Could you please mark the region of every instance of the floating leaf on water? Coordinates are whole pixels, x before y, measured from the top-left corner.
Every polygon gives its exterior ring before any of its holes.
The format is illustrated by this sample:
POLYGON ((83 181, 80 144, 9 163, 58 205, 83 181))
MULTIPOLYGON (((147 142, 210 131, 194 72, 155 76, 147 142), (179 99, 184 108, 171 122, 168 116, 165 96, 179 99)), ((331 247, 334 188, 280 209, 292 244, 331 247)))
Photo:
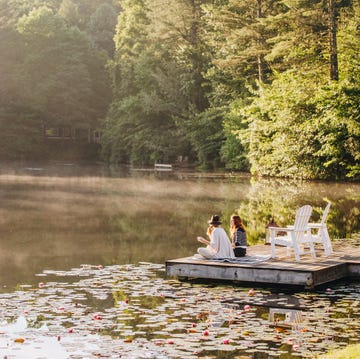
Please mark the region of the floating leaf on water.
MULTIPOLYGON (((145 264, 142 268, 120 266, 106 267, 101 271, 95 266, 64 272, 55 272, 63 277, 59 282, 49 282, 39 291, 32 291, 25 288, 22 292, 0 295, 0 304, 5 309, 0 319, 12 320, 27 310, 29 319, 40 318, 42 323, 47 325, 49 335, 56 339, 59 333, 66 333, 66 328, 74 328, 73 337, 78 333, 84 337, 91 334, 92 338, 87 337, 83 343, 82 348, 93 340, 102 350, 97 352, 107 354, 121 353, 124 357, 131 354, 141 357, 144 350, 148 353, 154 353, 152 358, 191 357, 199 345, 208 349, 210 353, 215 353, 219 350, 239 350, 245 355, 244 350, 249 347, 260 350, 265 353, 274 351, 279 357, 279 351, 275 348, 268 349, 269 344, 287 340, 287 331, 276 333, 262 313, 268 313, 269 303, 292 307, 291 301, 301 300, 301 306, 308 308, 301 327, 297 326, 290 330, 295 343, 301 343, 298 353, 306 357, 313 351, 324 352, 334 343, 333 339, 337 334, 335 347, 357 339, 359 331, 356 314, 360 311, 354 303, 359 300, 360 287, 355 287, 341 298, 341 291, 337 289, 334 303, 330 303, 328 297, 301 293, 296 294, 292 297, 286 295, 282 298, 277 294, 273 301, 267 302, 267 297, 272 293, 257 289, 251 303, 253 310, 241 313, 228 304, 232 301, 241 303, 248 295, 248 289, 216 286, 208 286, 205 291, 202 285, 192 286, 157 278, 145 264), (132 296, 126 308, 120 305, 116 306, 113 294, 118 290, 132 296), (151 309, 142 308, 142 296, 161 298, 163 303, 158 303, 151 309), (166 339, 170 337, 180 343, 175 345, 161 346, 154 344, 153 340, 166 339), (208 330, 212 333, 207 340, 199 342, 203 330, 208 330), (103 319, 94 321, 91 313, 101 313, 103 319), (222 338, 232 339, 232 345, 222 345, 222 338), (64 305, 63 316, 53 310, 64 305), (188 332, 193 322, 197 324, 195 333, 188 332), (130 344, 122 341, 127 337, 135 338, 130 344), (186 306, 181 302, 180 298, 186 298, 186 306), (79 278, 81 274, 86 274, 86 278, 79 278), (315 342, 311 341, 314 337, 319 339, 315 342), (339 317, 330 317, 336 313, 339 317), (203 318, 200 313, 207 313, 203 318)), ((74 353, 79 347, 74 344, 68 348, 74 353)))
POLYGON ((14 342, 17 343, 24 343, 25 341, 25 339, 23 338, 18 338, 14 339, 14 342))

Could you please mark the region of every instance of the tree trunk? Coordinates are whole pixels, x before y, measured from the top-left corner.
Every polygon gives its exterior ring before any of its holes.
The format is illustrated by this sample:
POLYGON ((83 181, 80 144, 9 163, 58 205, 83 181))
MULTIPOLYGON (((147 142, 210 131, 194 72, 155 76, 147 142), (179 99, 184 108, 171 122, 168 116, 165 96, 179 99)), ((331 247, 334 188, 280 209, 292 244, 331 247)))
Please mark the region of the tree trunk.
POLYGON ((337 44, 337 31, 335 11, 334 7, 335 7, 334 0, 328 0, 329 24, 330 57, 330 79, 336 81, 338 81, 339 76, 338 71, 338 67, 337 44))
MULTIPOLYGON (((260 83, 263 83, 264 81, 264 61, 262 53, 259 53, 257 57, 258 73, 258 79, 260 83)), ((258 7, 257 10, 258 10, 257 13, 258 19, 262 18, 263 17, 262 10, 262 0, 257 0, 258 7)), ((261 44, 261 40, 259 37, 258 43, 261 44)))
POLYGON ((190 0, 189 5, 191 9, 192 17, 191 21, 190 30, 189 46, 191 53, 189 60, 193 69, 192 71, 193 75, 193 87, 191 97, 192 103, 199 112, 203 112, 207 105, 202 87, 204 81, 202 73, 203 71, 204 61, 202 53, 202 48, 200 30, 200 24, 201 16, 200 11, 201 1, 190 0))

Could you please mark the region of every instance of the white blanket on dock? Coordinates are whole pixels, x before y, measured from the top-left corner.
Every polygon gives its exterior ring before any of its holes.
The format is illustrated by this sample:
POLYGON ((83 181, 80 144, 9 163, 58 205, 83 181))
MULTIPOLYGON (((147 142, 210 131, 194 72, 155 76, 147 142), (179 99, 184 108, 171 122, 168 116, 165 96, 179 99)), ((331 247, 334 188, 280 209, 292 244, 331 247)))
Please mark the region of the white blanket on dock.
POLYGON ((243 257, 227 258, 207 259, 198 254, 196 254, 190 259, 197 260, 205 260, 209 261, 222 262, 242 264, 242 263, 246 264, 250 264, 259 263, 270 259, 272 257, 269 255, 247 255, 243 257))

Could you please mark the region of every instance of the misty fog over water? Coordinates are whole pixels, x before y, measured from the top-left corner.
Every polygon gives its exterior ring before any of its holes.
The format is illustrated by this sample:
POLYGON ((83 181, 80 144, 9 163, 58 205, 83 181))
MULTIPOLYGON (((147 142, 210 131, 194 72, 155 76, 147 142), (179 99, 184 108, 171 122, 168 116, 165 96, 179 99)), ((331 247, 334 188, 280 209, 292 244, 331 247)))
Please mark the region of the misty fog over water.
POLYGON ((328 226, 331 238, 349 238, 359 236, 360 184, 354 183, 315 182, 273 179, 254 179, 246 175, 234 174, 183 172, 156 172, 149 169, 135 170, 97 166, 80 166, 72 164, 55 164, 42 167, 37 165, 12 167, 3 167, 0 171, 0 236, 1 254, 0 277, 3 291, 22 283, 31 283, 35 281, 34 275, 46 269, 65 270, 84 264, 103 265, 145 262, 162 263, 169 259, 192 255, 198 246, 196 236, 205 234, 208 219, 214 213, 222 215, 224 228, 228 230, 230 215, 237 211, 245 222, 251 244, 264 243, 265 227, 272 215, 280 225, 292 224, 296 208, 304 204, 310 204, 314 207, 313 220, 318 221, 328 200, 332 205, 328 221, 328 226))

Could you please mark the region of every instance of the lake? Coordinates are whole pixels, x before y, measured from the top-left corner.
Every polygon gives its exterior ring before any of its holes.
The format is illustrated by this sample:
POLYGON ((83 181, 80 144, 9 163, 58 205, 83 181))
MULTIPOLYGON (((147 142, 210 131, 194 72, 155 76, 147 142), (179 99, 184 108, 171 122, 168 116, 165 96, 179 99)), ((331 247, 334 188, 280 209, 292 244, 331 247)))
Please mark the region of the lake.
POLYGON ((250 243, 261 243, 265 237, 265 228, 272 215, 280 226, 292 223, 296 208, 304 204, 311 204, 314 209, 313 221, 318 220, 328 200, 332 203, 328 224, 331 238, 347 238, 360 233, 360 184, 279 180, 275 179, 253 179, 245 175, 226 175, 206 173, 178 173, 139 171, 130 171, 126 169, 109 169, 98 166, 86 167, 59 164, 46 167, 18 167, 14 169, 3 169, 0 173, 0 211, 1 249, 0 280, 5 285, 12 286, 33 281, 33 274, 46 269, 67 269, 84 263, 108 265, 113 264, 136 263, 143 261, 162 263, 169 259, 192 255, 199 244, 195 239, 197 235, 205 235, 208 220, 212 214, 221 214, 224 228, 228 230, 230 214, 237 212, 242 218, 246 226, 250 243))
MULTIPOLYGON (((137 353, 138 357, 150 357, 142 346, 153 344, 154 357, 184 357, 196 350, 188 342, 186 354, 173 346, 173 354, 161 346, 161 351, 153 340, 175 340, 178 336, 184 344, 184 333, 189 334, 189 324, 198 321, 197 316, 207 317, 198 326, 198 333, 208 328, 207 320, 220 321, 218 337, 229 336, 229 330, 242 314, 268 334, 266 342, 249 328, 241 327, 243 338, 235 344, 235 339, 230 335, 233 344, 230 348, 236 355, 243 353, 255 358, 254 353, 265 351, 263 358, 280 357, 282 350, 292 357, 308 357, 309 346, 303 344, 314 335, 313 324, 323 317, 322 325, 330 334, 313 345, 319 353, 324 351, 327 344, 342 346, 360 337, 359 326, 346 327, 350 334, 343 333, 347 318, 359 319, 359 286, 356 282, 349 285, 339 284, 327 292, 323 290, 316 294, 296 293, 284 293, 284 287, 276 291, 258 287, 256 309, 245 313, 243 303, 249 302, 248 289, 220 284, 186 284, 164 278, 164 262, 169 259, 192 255, 200 244, 195 240, 197 235, 205 235, 208 220, 212 214, 221 214, 224 228, 228 230, 230 214, 238 213, 245 222, 250 244, 263 243, 265 236, 265 228, 272 215, 279 225, 292 224, 296 208, 305 204, 313 205, 313 220, 318 221, 327 202, 332 204, 328 221, 328 226, 331 239, 358 240, 360 231, 360 183, 316 182, 276 179, 255 179, 243 174, 197 173, 188 171, 158 172, 125 168, 107 168, 99 166, 79 166, 72 164, 55 164, 46 166, 29 166, 5 167, 0 170, 0 239, 1 249, 0 278, 3 307, 9 307, 2 318, 15 325, 20 320, 23 306, 29 306, 36 315, 25 323, 27 330, 47 326, 51 333, 75 326, 81 336, 95 334, 88 327, 94 323, 94 316, 84 319, 92 311, 108 312, 107 322, 97 320, 95 331, 110 340, 122 340, 122 350, 137 353), (293 346, 289 343, 280 349, 282 337, 288 340, 287 332, 277 333, 279 341, 270 343, 274 336, 268 322, 270 311, 268 304, 273 298, 282 310, 302 301, 296 308, 314 305, 307 315, 311 319, 305 332, 302 326, 300 350, 291 354, 293 346), (79 322, 70 315, 59 321, 64 307, 83 302, 84 310, 77 306, 86 333, 81 333, 79 322), (221 306, 224 318, 211 318, 209 303, 215 307, 221 306), (123 305, 129 303, 129 297, 134 308, 118 314, 123 305), (334 333, 332 320, 336 318, 339 328, 334 333), (204 294, 202 288, 219 300, 215 301, 204 294), (52 300, 60 312, 54 314, 54 305, 48 305, 52 300), (120 320, 125 328, 113 328, 120 320), (176 317, 177 328, 173 324, 171 317, 176 317), (185 303, 189 304, 188 311, 181 307, 185 303), (122 316, 129 316, 123 320, 117 319, 122 316), (90 281, 82 280, 83 275, 90 281), (352 310, 345 309, 349 304, 352 310), (147 281, 145 287, 142 278, 147 281)), ((208 336, 195 340, 194 346, 205 343, 202 353, 214 357, 221 357, 218 351, 229 352, 229 345, 219 350, 208 336)), ((91 336, 95 347, 101 345, 91 336)))

